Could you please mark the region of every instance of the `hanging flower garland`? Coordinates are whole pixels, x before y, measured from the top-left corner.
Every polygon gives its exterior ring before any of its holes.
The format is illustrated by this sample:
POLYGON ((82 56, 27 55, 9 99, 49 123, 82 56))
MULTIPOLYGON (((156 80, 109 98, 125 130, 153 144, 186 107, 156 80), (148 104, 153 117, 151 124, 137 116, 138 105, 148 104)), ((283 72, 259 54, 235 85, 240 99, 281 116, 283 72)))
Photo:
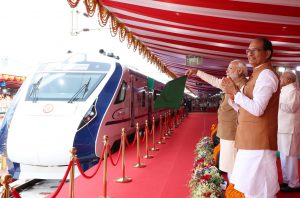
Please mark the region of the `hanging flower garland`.
POLYGON ((133 51, 135 52, 136 51, 138 46, 139 46, 139 40, 134 37, 133 38, 133 51))
POLYGON ((133 37, 132 32, 128 32, 127 35, 127 46, 129 50, 132 45, 133 41, 133 37))
POLYGON ((88 16, 92 17, 94 15, 97 5, 98 5, 98 1, 96 0, 84 0, 84 3, 86 7, 86 9, 88 16))
POLYGON ((119 36, 120 42, 123 42, 125 39, 128 31, 127 30, 124 24, 122 23, 119 28, 120 28, 119 36))
POLYGON ((154 60, 154 55, 152 53, 150 56, 150 64, 153 64, 154 60))
POLYGON ((144 45, 143 44, 142 53, 142 57, 145 58, 146 58, 146 55, 148 50, 146 46, 144 45))
POLYGON ((147 50, 147 54, 146 55, 148 63, 150 60, 151 54, 150 50, 147 50))
POLYGON ((110 15, 110 12, 101 4, 99 4, 99 8, 98 17, 99 25, 102 27, 106 26, 107 23, 110 15))
POLYGON ((75 8, 78 4, 80 0, 67 0, 71 8, 75 8))
POLYGON ((111 17, 110 32, 113 37, 115 37, 118 31, 119 27, 119 22, 117 18, 113 15, 111 17))
POLYGON ((139 41, 138 45, 138 49, 139 55, 142 55, 143 47, 144 45, 139 41))

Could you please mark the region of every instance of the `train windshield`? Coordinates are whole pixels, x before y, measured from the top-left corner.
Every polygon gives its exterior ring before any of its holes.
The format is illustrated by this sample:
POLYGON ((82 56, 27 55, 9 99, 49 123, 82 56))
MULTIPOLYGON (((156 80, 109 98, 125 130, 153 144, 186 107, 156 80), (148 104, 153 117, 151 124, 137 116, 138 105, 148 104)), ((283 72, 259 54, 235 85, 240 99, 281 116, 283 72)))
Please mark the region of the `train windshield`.
POLYGON ((35 74, 32 81, 31 85, 29 87, 26 98, 26 101, 34 101, 32 102, 41 101, 66 101, 70 103, 77 101, 84 101, 90 96, 93 91, 100 83, 103 79, 107 73, 110 67, 106 66, 101 69, 88 69, 88 67, 79 71, 77 64, 77 68, 73 70, 69 68, 68 71, 60 70, 56 68, 55 70, 49 70, 45 69, 35 74))

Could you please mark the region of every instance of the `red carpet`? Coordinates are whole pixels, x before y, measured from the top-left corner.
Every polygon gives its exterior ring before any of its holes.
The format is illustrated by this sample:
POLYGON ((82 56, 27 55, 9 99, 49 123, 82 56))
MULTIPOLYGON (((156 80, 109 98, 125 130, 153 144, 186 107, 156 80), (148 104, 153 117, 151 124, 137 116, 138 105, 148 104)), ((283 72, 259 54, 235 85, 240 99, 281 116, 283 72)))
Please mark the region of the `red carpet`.
MULTIPOLYGON (((190 113, 188 117, 183 122, 174 132, 171 138, 167 140, 167 144, 163 145, 158 145, 161 151, 149 152, 154 155, 154 159, 141 159, 141 162, 148 166, 144 168, 133 168, 132 164, 136 163, 136 148, 126 148, 126 176, 130 177, 134 180, 130 183, 117 183, 113 180, 121 176, 121 162, 114 168, 109 162, 108 167, 108 184, 107 195, 116 198, 185 198, 189 197, 189 191, 188 184, 193 166, 195 145, 199 140, 202 137, 209 134, 211 124, 216 123, 217 116, 216 113, 190 113)), ((81 176, 75 179, 75 197, 96 198, 103 195, 102 182, 102 170, 103 164, 100 171, 91 179, 86 179, 81 176)), ((63 198, 68 197, 68 185, 65 185, 57 197, 63 198)), ((90 174, 94 172, 94 168, 91 168, 86 174, 90 174)), ((142 155, 144 155, 145 147, 141 146, 142 155)), ((117 153, 112 156, 116 158, 117 153)))

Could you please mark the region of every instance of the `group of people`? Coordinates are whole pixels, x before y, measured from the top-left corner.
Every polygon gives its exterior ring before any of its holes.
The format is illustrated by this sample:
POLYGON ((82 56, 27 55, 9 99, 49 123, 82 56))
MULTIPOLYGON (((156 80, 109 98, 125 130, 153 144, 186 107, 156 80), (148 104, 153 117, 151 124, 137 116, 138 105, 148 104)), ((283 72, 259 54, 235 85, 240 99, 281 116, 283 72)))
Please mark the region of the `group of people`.
POLYGON ((217 135, 220 139, 220 152, 219 169, 227 173, 228 177, 230 183, 234 184, 234 188, 244 194, 246 198, 271 198, 276 197, 277 192, 280 190, 284 192, 300 192, 300 187, 298 169, 298 156, 300 153, 300 119, 296 120, 300 113, 300 91, 296 84, 296 75, 291 71, 286 71, 279 77, 270 63, 273 53, 273 48, 272 44, 268 39, 262 38, 252 40, 246 52, 249 63, 253 68, 252 76, 248 77, 247 67, 242 61, 238 60, 231 61, 226 71, 226 77, 220 79, 196 69, 190 69, 186 71, 186 76, 196 75, 200 78, 213 86, 221 89, 226 94, 218 110, 218 128, 217 135), (283 177, 283 181, 279 186, 278 179, 278 174, 276 162, 276 152, 280 151, 280 158, 283 177))

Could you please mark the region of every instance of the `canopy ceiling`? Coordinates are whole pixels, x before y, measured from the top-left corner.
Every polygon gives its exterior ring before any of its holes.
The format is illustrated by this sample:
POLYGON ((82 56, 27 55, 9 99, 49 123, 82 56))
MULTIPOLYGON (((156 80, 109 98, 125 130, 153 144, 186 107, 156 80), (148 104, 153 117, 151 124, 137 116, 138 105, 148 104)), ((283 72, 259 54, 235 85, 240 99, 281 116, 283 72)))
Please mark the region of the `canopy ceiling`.
MULTIPOLYGON (((231 1, 215 0, 109 0, 100 0, 98 5, 107 8, 112 15, 116 16, 121 23, 154 55, 170 71, 177 76, 182 76, 189 67, 186 64, 186 55, 192 55, 199 56, 203 58, 202 64, 193 66, 218 77, 224 76, 229 62, 234 59, 241 59, 247 62, 245 51, 252 39, 259 37, 265 37, 271 40, 274 47, 273 66, 282 66, 294 68, 300 65, 300 0, 235 0, 231 1)), ((187 85, 196 93, 200 90, 213 92, 217 90, 209 86, 197 78, 192 78, 188 80, 187 85)), ((87 5, 98 0, 85 0, 87 5)))

